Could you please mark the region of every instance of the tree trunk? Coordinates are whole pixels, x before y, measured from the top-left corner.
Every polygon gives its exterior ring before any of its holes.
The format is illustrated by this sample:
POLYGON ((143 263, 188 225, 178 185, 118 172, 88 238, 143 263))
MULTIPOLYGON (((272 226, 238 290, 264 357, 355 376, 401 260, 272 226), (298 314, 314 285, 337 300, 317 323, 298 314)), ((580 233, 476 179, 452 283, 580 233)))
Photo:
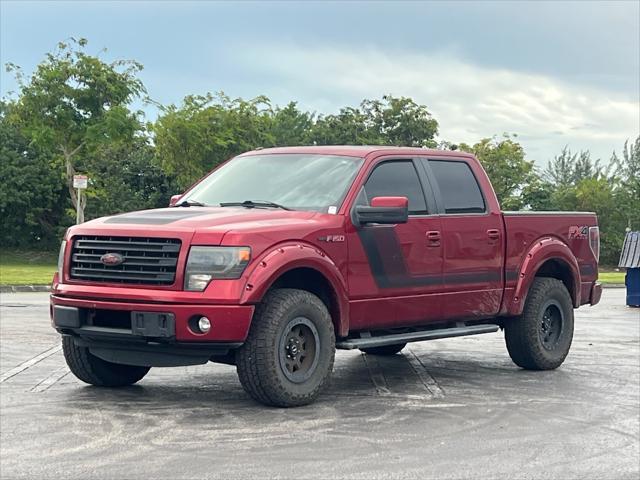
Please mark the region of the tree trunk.
POLYGON ((82 144, 70 151, 68 150, 66 146, 61 146, 60 148, 64 157, 66 173, 67 186, 74 209, 79 210, 78 219, 78 223, 84 223, 84 209, 86 205, 86 195, 82 195, 79 202, 77 191, 73 185, 73 178, 76 172, 72 162, 72 157, 79 151, 82 146, 82 144))

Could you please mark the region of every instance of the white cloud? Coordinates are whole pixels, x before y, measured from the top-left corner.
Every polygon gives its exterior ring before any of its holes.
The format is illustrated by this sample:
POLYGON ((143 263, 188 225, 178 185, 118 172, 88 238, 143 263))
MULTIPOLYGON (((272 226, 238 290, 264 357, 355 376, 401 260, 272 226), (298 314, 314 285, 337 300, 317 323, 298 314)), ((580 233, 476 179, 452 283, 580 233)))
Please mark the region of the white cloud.
POLYGON ((280 85, 275 100, 300 99, 302 106, 326 113, 348 104, 356 104, 363 98, 376 98, 386 93, 408 96, 428 107, 439 122, 441 138, 456 142, 475 142, 481 138, 507 132, 518 134, 530 157, 543 164, 567 144, 574 150, 589 149, 594 157, 608 158, 614 148, 619 151, 625 140, 640 134, 640 101, 616 92, 568 84, 551 77, 483 67, 465 63, 448 55, 390 53, 371 48, 356 49, 275 45, 266 45, 257 48, 235 49, 234 60, 269 77, 269 83, 280 85))

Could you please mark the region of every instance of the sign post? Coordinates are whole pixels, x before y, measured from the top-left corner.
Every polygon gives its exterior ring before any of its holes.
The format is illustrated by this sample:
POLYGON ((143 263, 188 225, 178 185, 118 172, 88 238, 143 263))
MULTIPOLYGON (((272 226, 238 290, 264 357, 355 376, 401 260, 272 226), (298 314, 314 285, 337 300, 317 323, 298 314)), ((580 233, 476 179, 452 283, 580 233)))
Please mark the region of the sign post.
POLYGON ((83 190, 87 188, 88 184, 88 177, 85 175, 74 175, 73 180, 73 187, 77 189, 76 217, 76 224, 84 223, 84 215, 82 203, 82 194, 83 190))

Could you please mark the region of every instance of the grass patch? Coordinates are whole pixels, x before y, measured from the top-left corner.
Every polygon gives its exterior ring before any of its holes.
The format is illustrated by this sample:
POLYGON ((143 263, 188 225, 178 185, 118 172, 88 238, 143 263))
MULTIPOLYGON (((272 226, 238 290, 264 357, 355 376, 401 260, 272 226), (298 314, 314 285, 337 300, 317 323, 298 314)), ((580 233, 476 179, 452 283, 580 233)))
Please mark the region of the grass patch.
POLYGON ((54 273, 57 269, 57 254, 49 252, 37 251, 3 251, 0 254, 0 285, 46 285, 50 284, 54 273))
POLYGON ((599 271, 599 282, 606 284, 625 284, 625 272, 623 271, 618 272, 612 271, 599 271))

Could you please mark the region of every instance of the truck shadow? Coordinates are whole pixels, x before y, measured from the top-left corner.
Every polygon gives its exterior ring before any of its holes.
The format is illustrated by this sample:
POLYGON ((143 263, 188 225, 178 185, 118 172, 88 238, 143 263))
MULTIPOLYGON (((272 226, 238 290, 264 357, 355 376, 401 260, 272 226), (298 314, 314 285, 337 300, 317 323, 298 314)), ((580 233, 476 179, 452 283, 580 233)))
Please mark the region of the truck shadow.
POLYGON ((179 415, 185 421, 192 417, 200 422, 203 417, 263 415, 267 408, 270 416, 277 412, 298 412, 313 417, 327 408, 345 415, 357 405, 361 408, 373 405, 378 409, 394 409, 397 402, 405 400, 418 407, 431 407, 446 403, 459 405, 502 403, 525 398, 548 397, 559 386, 563 392, 582 389, 565 388, 577 382, 560 369, 552 372, 530 372, 519 369, 506 358, 478 358, 477 353, 457 352, 418 355, 408 348, 403 353, 387 357, 377 357, 351 352, 338 354, 331 383, 315 404, 293 409, 269 408, 255 402, 244 392, 237 378, 234 366, 210 365, 210 371, 203 367, 186 375, 177 375, 169 369, 162 369, 146 378, 138 385, 117 389, 108 389, 88 386, 65 391, 67 400, 76 409, 100 409, 148 415, 164 414, 179 415))

